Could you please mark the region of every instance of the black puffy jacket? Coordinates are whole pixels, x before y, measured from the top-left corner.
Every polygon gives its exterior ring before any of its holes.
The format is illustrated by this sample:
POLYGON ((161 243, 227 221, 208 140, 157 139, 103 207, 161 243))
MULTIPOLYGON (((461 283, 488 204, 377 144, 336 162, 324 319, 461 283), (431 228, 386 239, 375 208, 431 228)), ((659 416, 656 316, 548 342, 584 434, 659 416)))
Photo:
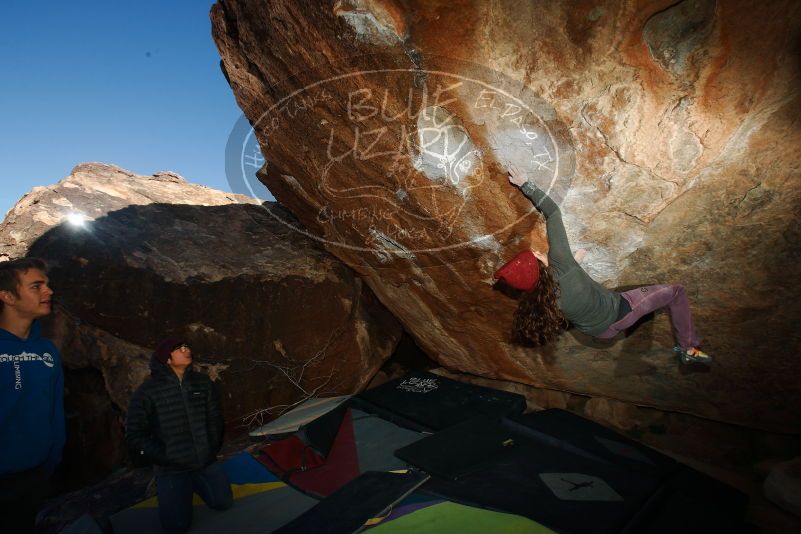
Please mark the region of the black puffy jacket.
POLYGON ((184 470, 201 468, 214 461, 222 443, 224 422, 217 388, 207 375, 192 370, 191 365, 186 371, 181 382, 169 366, 160 362, 154 357, 150 361, 151 376, 134 393, 129 406, 126 429, 126 439, 135 464, 154 463, 167 470, 184 470))

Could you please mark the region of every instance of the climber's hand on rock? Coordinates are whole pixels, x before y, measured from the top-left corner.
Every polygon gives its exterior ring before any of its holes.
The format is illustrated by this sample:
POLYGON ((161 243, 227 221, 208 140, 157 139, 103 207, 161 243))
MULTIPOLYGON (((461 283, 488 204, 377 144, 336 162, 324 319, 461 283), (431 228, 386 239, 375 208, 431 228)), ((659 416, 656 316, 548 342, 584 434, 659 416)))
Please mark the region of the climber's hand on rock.
POLYGON ((510 165, 508 172, 509 178, 510 183, 518 187, 522 186, 524 184, 528 181, 526 176, 514 165, 510 165))

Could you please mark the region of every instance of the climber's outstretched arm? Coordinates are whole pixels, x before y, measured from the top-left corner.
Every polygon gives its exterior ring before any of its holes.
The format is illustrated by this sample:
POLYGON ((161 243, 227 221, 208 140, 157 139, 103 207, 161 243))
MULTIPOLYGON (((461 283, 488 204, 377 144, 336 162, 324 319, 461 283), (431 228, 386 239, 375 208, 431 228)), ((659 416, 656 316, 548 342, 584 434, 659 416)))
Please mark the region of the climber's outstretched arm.
POLYGON ((530 200, 537 210, 543 214, 546 219, 547 234, 550 248, 548 255, 550 262, 553 266, 565 268, 577 262, 573 257, 562 219, 561 211, 558 205, 543 191, 527 179, 527 177, 512 165, 509 172, 509 181, 520 188, 521 192, 530 200))

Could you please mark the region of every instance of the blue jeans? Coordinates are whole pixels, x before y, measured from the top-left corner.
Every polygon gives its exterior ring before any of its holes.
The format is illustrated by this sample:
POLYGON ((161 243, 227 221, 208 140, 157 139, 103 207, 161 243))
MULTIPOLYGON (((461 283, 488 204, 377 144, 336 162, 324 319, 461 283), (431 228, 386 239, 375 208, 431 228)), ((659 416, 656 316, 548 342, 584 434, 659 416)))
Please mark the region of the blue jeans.
POLYGON ((651 312, 663 308, 667 308, 671 321, 673 334, 677 344, 683 349, 687 349, 700 346, 700 339, 695 331, 689 304, 684 287, 678 284, 662 284, 643 287, 621 293, 621 296, 629 302, 632 311, 618 321, 614 323, 604 332, 596 337, 605 339, 613 337, 634 324, 638 319, 651 312))
POLYGON ((159 518, 163 529, 168 534, 187 532, 191 524, 193 511, 192 504, 193 492, 198 494, 211 509, 224 510, 230 508, 234 502, 230 483, 221 463, 215 462, 202 469, 173 473, 164 473, 156 476, 159 518))

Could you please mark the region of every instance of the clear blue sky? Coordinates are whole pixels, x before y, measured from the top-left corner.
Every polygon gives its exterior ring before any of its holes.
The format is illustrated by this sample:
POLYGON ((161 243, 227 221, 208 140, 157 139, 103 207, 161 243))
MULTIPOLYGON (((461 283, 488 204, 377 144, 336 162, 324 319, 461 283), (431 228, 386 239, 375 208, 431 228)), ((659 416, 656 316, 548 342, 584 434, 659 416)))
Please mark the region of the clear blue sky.
POLYGON ((225 175, 224 158, 226 140, 241 113, 219 67, 219 56, 211 36, 209 13, 211 0, 64 1, 4 0, 0 17, 0 184, 0 220, 14 203, 34 186, 52 184, 67 175, 76 163, 91 161, 112 163, 142 175, 165 169, 177 172, 192 182, 230 191, 225 175))

